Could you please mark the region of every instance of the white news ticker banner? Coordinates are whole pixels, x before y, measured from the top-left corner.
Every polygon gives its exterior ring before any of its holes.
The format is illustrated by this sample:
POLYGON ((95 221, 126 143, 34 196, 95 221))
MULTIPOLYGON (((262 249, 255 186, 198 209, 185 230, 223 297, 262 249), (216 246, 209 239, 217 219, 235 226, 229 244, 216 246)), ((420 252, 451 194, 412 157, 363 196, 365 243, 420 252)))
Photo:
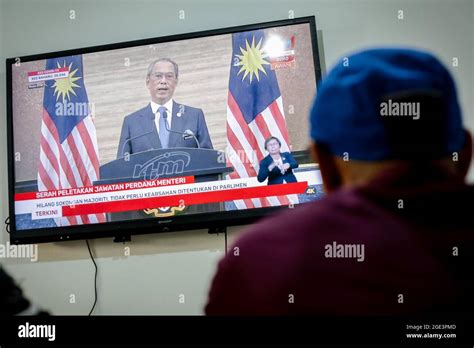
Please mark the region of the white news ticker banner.
MULTIPOLYGON (((103 202, 119 201, 143 198, 143 195, 147 195, 151 198, 177 195, 191 193, 201 192, 220 191, 232 189, 239 189, 245 187, 251 187, 266 186, 266 184, 258 182, 257 178, 247 178, 224 180, 185 184, 136 189, 84 194, 66 196, 62 197, 44 198, 15 201, 15 214, 32 214, 32 220, 51 218, 62 217, 62 206, 71 206, 79 204, 91 204, 103 202)), ((319 170, 296 172, 295 175, 298 182, 306 182, 310 185, 317 185, 322 184, 322 178, 319 170)))

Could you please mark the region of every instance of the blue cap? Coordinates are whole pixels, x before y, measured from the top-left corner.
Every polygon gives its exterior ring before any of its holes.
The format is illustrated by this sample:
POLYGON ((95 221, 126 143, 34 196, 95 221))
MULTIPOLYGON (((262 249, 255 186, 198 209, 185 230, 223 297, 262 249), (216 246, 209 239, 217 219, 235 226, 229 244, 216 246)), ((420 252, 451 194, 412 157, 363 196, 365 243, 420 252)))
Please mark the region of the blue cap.
POLYGON ((407 159, 414 154, 419 156, 428 155, 437 158, 451 154, 462 149, 465 139, 460 109, 453 80, 447 69, 432 54, 409 49, 386 48, 366 50, 341 59, 322 82, 319 89, 310 115, 311 129, 311 137, 316 143, 324 145, 331 154, 342 157, 347 153, 350 159, 372 161, 391 159, 407 159), (417 101, 422 101, 418 116, 414 112, 417 101), (407 103, 401 107, 404 102, 415 103, 412 110, 407 103), (424 148, 424 151, 409 151, 424 148))

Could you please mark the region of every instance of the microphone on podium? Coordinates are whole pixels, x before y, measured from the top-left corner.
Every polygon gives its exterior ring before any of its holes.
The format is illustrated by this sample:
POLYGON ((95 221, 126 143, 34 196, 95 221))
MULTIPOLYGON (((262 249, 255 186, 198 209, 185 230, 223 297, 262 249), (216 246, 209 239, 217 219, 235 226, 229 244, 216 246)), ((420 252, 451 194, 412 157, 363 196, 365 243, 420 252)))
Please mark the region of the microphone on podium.
POLYGON ((124 153, 125 147, 128 143, 136 139, 146 135, 150 134, 154 132, 154 130, 147 132, 130 138, 125 141, 122 147, 121 151, 122 157, 124 157, 124 153))
POLYGON ((196 142, 197 148, 200 148, 200 145, 198 140, 194 133, 190 129, 186 129, 185 132, 182 132, 170 129, 167 120, 167 114, 168 113, 164 112, 163 116, 165 120, 165 127, 168 132, 172 133, 176 133, 182 135, 183 139, 186 140, 193 138, 194 138, 195 142, 196 142))

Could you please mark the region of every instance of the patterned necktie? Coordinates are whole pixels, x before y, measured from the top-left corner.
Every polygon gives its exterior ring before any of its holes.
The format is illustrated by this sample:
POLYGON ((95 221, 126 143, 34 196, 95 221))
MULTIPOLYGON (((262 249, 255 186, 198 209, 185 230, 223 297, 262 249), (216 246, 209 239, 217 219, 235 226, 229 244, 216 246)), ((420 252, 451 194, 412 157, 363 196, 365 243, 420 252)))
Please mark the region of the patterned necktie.
POLYGON ((166 115, 166 108, 162 106, 158 109, 160 115, 159 122, 159 136, 162 147, 163 148, 168 148, 169 140, 169 136, 170 134, 166 127, 167 127, 166 121, 164 116, 166 115))

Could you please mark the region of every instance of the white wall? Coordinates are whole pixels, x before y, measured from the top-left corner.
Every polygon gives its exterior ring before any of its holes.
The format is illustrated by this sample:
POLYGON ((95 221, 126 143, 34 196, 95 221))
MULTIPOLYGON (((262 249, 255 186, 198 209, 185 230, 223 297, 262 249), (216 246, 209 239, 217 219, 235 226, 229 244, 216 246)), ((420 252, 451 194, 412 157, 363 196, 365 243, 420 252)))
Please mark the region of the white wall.
MULTIPOLYGON (((295 16, 316 15, 317 23, 323 34, 326 63, 329 67, 341 56, 350 51, 376 45, 410 45, 435 52, 449 67, 456 79, 466 124, 470 130, 474 130, 474 102, 473 95, 474 67, 474 2, 467 0, 361 0, 257 1, 253 0, 225 1, 127 1, 115 0, 51 1, 1 0, 0 69, 0 149, 1 220, 7 216, 6 123, 5 108, 5 58, 180 33, 287 18, 292 10, 295 16), (453 56, 459 59, 459 67, 450 67, 453 56), (397 19, 397 10, 404 10, 404 20, 397 19), (179 20, 179 10, 185 10, 185 20, 179 20), (70 9, 75 11, 76 19, 70 20, 70 9)), ((95 314, 200 314, 206 299, 209 283, 217 261, 222 254, 224 241, 222 236, 208 235, 205 230, 132 237, 130 257, 123 257, 124 245, 112 243, 111 238, 91 242, 99 263, 99 302, 95 314), (185 294, 185 304, 179 304, 178 298, 180 294, 185 294)), ((28 296, 56 314, 86 314, 93 300, 93 269, 84 241, 40 245, 39 251, 40 261, 33 264, 24 260, 2 260, 10 272, 20 281, 28 296), (69 304, 70 294, 76 295, 76 304, 69 304)), ((233 227, 230 238, 235 238, 241 229, 233 227)), ((5 243, 7 236, 1 233, 0 242, 5 243)), ((471 169, 469 181, 474 181, 474 173, 471 169)))

